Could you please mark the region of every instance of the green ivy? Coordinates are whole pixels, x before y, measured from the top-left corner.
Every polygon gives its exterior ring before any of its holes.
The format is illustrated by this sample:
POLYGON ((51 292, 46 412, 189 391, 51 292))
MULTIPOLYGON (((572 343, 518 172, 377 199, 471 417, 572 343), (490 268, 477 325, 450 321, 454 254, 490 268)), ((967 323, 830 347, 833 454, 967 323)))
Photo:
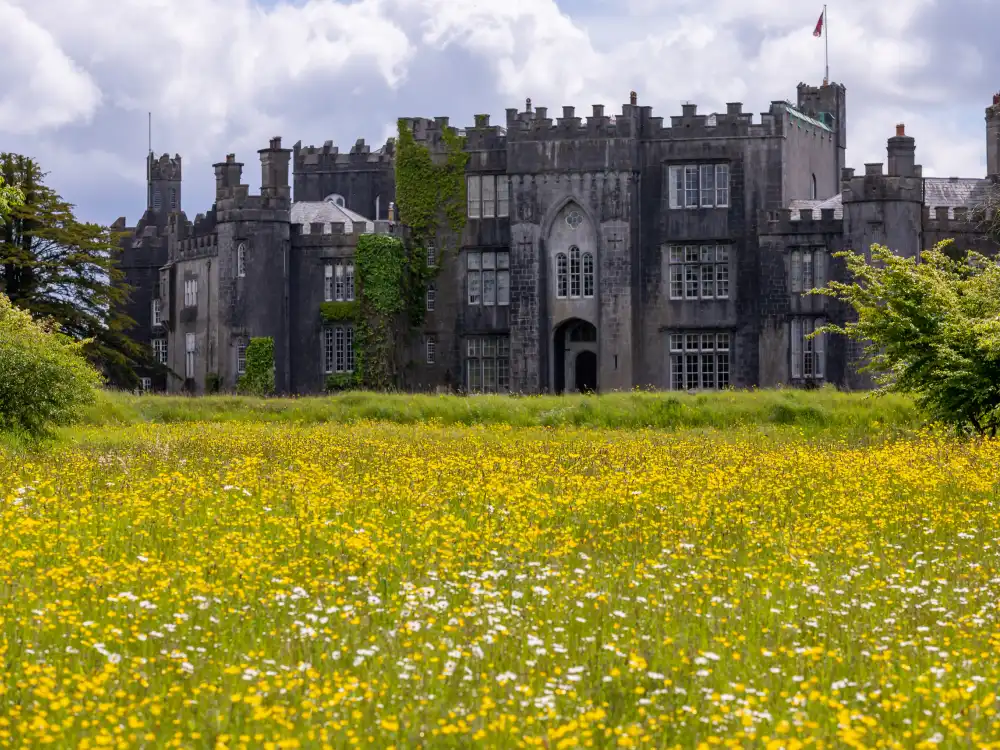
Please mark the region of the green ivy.
POLYGON ((355 351, 361 353, 361 365, 356 360, 356 367, 361 373, 366 386, 375 390, 387 390, 393 386, 394 372, 395 331, 398 315, 405 310, 404 288, 407 274, 407 259, 404 245, 398 237, 385 234, 370 234, 359 237, 355 253, 355 266, 359 282, 361 324, 355 332, 355 351))
POLYGON ((267 396, 273 394, 275 389, 275 378, 274 341, 271 337, 251 338, 246 349, 246 372, 238 381, 237 388, 240 393, 259 396, 267 396))
POLYGON ((322 322, 328 324, 340 322, 356 320, 359 314, 360 306, 357 301, 330 301, 321 303, 320 308, 320 314, 322 322))
POLYGON ((438 264, 432 268, 427 265, 427 242, 437 239, 440 229, 445 228, 459 238, 466 223, 466 167, 469 156, 465 149, 465 138, 449 127, 441 135, 442 151, 435 154, 423 144, 417 142, 405 120, 399 120, 396 166, 396 197, 400 220, 408 229, 409 257, 407 284, 405 290, 406 306, 410 325, 415 328, 422 324, 426 311, 425 298, 428 285, 436 275, 444 260, 443 248, 438 248, 438 264))

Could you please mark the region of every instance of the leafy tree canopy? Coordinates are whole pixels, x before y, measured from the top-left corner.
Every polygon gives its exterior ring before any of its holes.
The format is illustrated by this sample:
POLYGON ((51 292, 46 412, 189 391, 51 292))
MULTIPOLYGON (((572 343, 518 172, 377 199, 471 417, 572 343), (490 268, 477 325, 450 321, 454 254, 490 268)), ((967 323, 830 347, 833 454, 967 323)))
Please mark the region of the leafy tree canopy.
POLYGON ((76 220, 71 205, 44 183, 45 175, 34 160, 20 155, 0 153, 0 175, 9 187, 16 188, 20 200, 13 201, 6 220, 0 227, 0 289, 15 305, 28 311, 37 319, 50 319, 58 323, 62 333, 78 341, 85 341, 84 354, 115 386, 132 389, 139 383, 133 368, 153 362, 151 354, 124 333, 136 324, 121 311, 129 292, 117 263, 121 237, 106 227, 76 220))
POLYGON ((840 333, 864 344, 867 363, 863 370, 873 373, 882 390, 908 393, 935 419, 965 431, 971 429, 981 435, 996 436, 1000 423, 1000 263, 976 252, 955 260, 950 239, 922 253, 921 259, 899 257, 885 247, 872 245, 870 263, 864 255, 847 252, 835 254, 844 259, 855 280, 851 283, 830 282, 824 289, 812 291, 846 302, 857 313, 857 320, 841 325, 829 324, 822 330, 840 333))
POLYGON ((17 186, 5 185, 5 180, 2 174, 0 174, 0 227, 4 224, 11 211, 21 205, 23 201, 23 197, 17 186))

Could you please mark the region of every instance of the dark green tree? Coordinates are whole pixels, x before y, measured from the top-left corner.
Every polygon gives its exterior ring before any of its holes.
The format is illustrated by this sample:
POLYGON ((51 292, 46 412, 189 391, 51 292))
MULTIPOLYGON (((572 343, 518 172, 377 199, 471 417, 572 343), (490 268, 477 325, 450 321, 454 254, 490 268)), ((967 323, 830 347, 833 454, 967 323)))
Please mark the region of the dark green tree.
POLYGON ((0 173, 0 227, 4 224, 11 210, 19 206, 23 201, 23 197, 19 189, 15 186, 5 185, 4 177, 0 173))
POLYGON ((155 366, 151 352, 125 334, 136 323, 122 311, 131 289, 124 284, 119 264, 121 236, 102 225, 78 221, 72 206, 45 183, 45 175, 33 158, 0 152, 0 175, 9 187, 16 188, 22 200, 10 208, 6 221, 0 224, 0 289, 16 306, 28 311, 35 319, 55 321, 64 335, 85 343, 82 349, 86 358, 103 373, 111 385, 132 390, 139 383, 134 368, 155 366))

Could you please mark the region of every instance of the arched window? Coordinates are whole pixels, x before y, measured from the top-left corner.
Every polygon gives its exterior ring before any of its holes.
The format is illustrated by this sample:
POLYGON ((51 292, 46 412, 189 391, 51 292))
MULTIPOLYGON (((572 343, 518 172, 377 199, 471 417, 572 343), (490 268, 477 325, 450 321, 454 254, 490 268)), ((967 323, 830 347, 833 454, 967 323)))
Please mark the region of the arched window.
POLYGON ((583 270, 583 297, 591 299, 594 295, 595 280, 594 267, 594 258, 593 254, 588 252, 583 254, 582 260, 583 270))
POLYGON ((332 203, 337 206, 341 207, 345 207, 345 199, 341 195, 337 194, 333 194, 329 196, 324 200, 332 203))
POLYGON ((811 197, 814 201, 818 198, 817 179, 815 174, 812 174, 811 185, 811 197))
POLYGON ((170 205, 171 211, 176 211, 178 207, 177 198, 177 192, 176 188, 170 188, 170 205))
POLYGON ((237 250, 237 276, 242 278, 246 276, 245 253, 245 244, 239 243, 237 250))
POLYGON ((572 246, 570 249, 570 290, 569 297, 578 299, 581 295, 581 255, 578 247, 572 246))
POLYGON ((162 202, 161 194, 158 190, 154 192, 153 197, 152 204, 153 210, 158 212, 161 210, 162 202))
POLYGON ((559 298, 567 298, 567 293, 568 282, 567 273, 567 257, 565 253, 559 253, 556 257, 556 275, 557 285, 556 296, 559 298))

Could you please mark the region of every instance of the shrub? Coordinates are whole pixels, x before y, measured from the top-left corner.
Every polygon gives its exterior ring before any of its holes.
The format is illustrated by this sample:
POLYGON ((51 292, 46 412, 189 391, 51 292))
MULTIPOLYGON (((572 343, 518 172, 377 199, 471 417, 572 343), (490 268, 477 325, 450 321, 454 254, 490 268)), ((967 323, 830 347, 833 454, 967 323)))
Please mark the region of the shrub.
POLYGON ((59 332, 58 325, 34 321, 27 312, 14 306, 5 295, 0 294, 0 431, 24 432, 34 435, 44 434, 53 426, 70 424, 82 418, 84 407, 93 402, 98 388, 102 385, 101 375, 83 358, 81 348, 87 342, 75 342, 59 332))
POLYGON ((246 372, 238 381, 238 391, 244 394, 258 396, 265 396, 273 394, 275 389, 274 356, 274 343, 272 338, 253 338, 249 341, 246 351, 246 372))

